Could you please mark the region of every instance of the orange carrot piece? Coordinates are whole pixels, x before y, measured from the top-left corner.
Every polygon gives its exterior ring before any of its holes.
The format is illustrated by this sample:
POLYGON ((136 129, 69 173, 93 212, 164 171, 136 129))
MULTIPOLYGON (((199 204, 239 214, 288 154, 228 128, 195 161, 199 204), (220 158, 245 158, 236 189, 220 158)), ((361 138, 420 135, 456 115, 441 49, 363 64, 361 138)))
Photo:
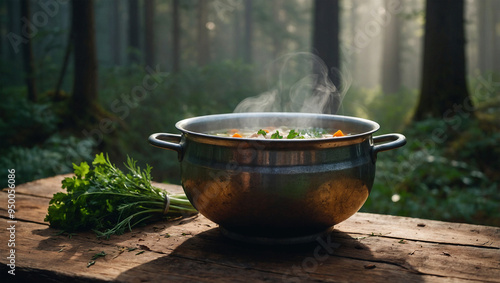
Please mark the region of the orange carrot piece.
POLYGON ((333 137, 340 137, 345 136, 341 130, 339 130, 333 134, 333 137))
POLYGON ((242 138, 242 137, 239 133, 235 133, 232 137, 237 138, 242 138))

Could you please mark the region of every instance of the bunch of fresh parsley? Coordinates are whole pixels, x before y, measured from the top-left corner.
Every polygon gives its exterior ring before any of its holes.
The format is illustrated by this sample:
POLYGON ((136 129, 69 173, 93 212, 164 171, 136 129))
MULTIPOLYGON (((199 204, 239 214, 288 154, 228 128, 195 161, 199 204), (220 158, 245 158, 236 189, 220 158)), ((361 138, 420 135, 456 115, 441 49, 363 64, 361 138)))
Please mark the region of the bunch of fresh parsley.
POLYGON ((66 178, 62 182, 62 188, 68 191, 55 193, 50 202, 45 221, 48 221, 51 227, 61 229, 66 232, 71 232, 85 230, 94 230, 99 237, 107 237, 114 234, 121 234, 139 224, 148 223, 166 218, 186 216, 196 214, 197 212, 184 194, 171 195, 167 192, 152 186, 150 172, 152 168, 148 165, 144 171, 136 165, 136 161, 128 157, 125 165, 129 172, 124 173, 110 162, 109 158, 102 153, 97 155, 92 163, 93 169, 84 161, 79 165, 73 164, 75 176, 66 178))

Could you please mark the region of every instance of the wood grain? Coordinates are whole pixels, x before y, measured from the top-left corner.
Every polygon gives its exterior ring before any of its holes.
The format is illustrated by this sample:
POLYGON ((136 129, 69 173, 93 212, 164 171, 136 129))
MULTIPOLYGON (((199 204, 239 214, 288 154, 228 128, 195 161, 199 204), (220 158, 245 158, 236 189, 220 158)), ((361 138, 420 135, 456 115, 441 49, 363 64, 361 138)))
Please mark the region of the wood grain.
MULTIPOLYGON (((500 282, 500 228, 366 213, 359 213, 337 226, 329 236, 309 244, 277 246, 265 246, 246 244, 227 239, 220 232, 217 225, 204 217, 199 216, 171 221, 161 221, 106 240, 97 238, 92 232, 85 232, 70 236, 66 234, 59 235, 43 221, 50 197, 60 189, 60 183, 64 175, 20 185, 16 190, 16 279, 43 282, 106 282, 111 281, 128 282, 167 281, 190 282, 194 281, 247 282, 281 281, 286 282, 337 281, 404 282, 500 282), (103 251, 107 255, 94 260, 95 264, 86 267, 94 255, 103 251)), ((5 240, 0 245, 0 278, 7 276, 6 256, 9 252, 5 240)), ((0 195, 0 215, 5 226, 7 221, 7 194, 4 190, 0 195)), ((10 232, 6 229, 0 229, 0 239, 8 239, 10 232)), ((167 191, 182 191, 181 187, 169 185, 167 191)))

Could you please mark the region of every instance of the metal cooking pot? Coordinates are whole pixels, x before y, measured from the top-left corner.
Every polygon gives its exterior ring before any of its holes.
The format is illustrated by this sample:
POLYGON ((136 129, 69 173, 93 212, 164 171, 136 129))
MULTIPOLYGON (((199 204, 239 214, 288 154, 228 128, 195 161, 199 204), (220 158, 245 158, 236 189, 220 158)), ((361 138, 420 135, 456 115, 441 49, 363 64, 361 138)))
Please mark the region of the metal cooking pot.
POLYGON ((157 133, 150 136, 149 141, 152 145, 177 152, 181 167, 181 180, 184 191, 195 208, 202 214, 220 226, 224 234, 243 240, 254 239, 303 241, 314 240, 317 235, 329 230, 334 225, 347 219, 360 209, 368 197, 374 181, 377 153, 403 146, 407 142, 402 134, 390 134, 371 137, 380 127, 376 122, 359 118, 334 115, 303 113, 234 113, 194 117, 177 122, 176 127, 182 134, 157 133), (264 128, 269 126, 278 127, 301 128, 316 127, 335 130, 340 129, 348 136, 322 139, 264 139, 221 137, 206 134, 213 131, 236 128, 264 128))

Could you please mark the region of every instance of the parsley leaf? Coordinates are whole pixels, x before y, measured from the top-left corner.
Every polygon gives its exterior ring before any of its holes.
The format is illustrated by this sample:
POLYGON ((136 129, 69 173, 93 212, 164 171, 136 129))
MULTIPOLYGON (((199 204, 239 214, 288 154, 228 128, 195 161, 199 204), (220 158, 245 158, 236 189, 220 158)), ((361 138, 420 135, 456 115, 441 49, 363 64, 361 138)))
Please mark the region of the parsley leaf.
POLYGON ((281 136, 278 130, 276 132, 271 135, 271 139, 281 139, 284 137, 282 136, 281 136))
POLYGON ((144 170, 138 167, 135 160, 128 158, 126 163, 127 173, 123 172, 110 162, 109 158, 102 153, 97 155, 92 163, 93 169, 85 161, 79 165, 74 164, 75 176, 65 178, 62 182, 62 188, 67 191, 55 193, 50 201, 45 221, 49 222, 51 227, 61 229, 65 232, 71 232, 81 230, 93 230, 100 237, 108 237, 113 234, 121 234, 137 225, 166 218, 183 216, 197 213, 187 198, 184 194, 170 195, 165 191, 151 185, 151 179, 150 172, 152 168, 148 164, 144 170), (170 207, 167 214, 163 214, 167 194, 170 199, 170 207))
POLYGON ((102 252, 95 254, 92 256, 92 260, 95 260, 99 258, 100 257, 105 257, 107 255, 104 251, 100 251, 102 252))
POLYGON ((77 166, 76 164, 73 164, 73 167, 75 171, 75 175, 81 178, 85 178, 85 176, 88 172, 89 174, 89 165, 85 162, 83 162, 79 165, 81 166, 77 166))
POLYGON ((296 132, 293 128, 289 133, 287 137, 287 139, 292 139, 299 136, 299 134, 300 133, 296 132))

